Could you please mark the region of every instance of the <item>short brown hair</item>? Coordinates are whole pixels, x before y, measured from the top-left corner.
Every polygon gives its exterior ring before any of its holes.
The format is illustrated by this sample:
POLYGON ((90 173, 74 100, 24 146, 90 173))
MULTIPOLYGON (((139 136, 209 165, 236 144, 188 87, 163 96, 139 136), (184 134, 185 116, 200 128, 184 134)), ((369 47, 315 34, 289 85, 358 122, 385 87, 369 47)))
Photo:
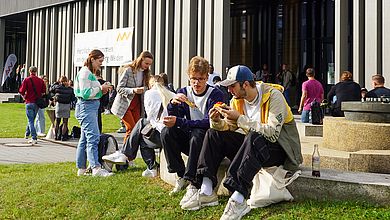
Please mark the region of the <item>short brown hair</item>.
POLYGON ((33 66, 32 65, 29 69, 29 72, 36 73, 37 71, 37 67, 33 66))
POLYGON ((315 72, 313 68, 308 68, 306 71, 306 76, 309 77, 314 77, 315 76, 315 72))
POLYGON ((343 71, 340 78, 341 81, 345 81, 352 80, 353 78, 353 76, 351 72, 347 71, 343 71))
POLYGON ((194 56, 190 61, 188 68, 188 75, 191 73, 199 73, 203 75, 207 75, 209 72, 209 63, 205 58, 198 56, 194 56))
POLYGON ((379 74, 374 75, 372 77, 372 81, 376 82, 377 84, 381 84, 379 85, 385 84, 385 80, 383 76, 379 74))

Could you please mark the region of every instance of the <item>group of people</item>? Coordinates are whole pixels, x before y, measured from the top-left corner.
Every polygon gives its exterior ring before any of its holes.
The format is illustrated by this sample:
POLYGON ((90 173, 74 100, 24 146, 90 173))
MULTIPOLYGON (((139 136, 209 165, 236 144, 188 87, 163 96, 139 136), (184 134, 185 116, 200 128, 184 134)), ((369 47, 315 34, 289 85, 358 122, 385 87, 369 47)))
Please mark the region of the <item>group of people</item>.
MULTIPOLYGON (((295 121, 287 100, 283 94, 287 90, 280 85, 256 82, 255 75, 247 66, 239 65, 229 68, 226 80, 222 80, 205 58, 196 56, 191 59, 187 70, 189 85, 174 91, 169 85, 166 73, 152 75, 150 69, 154 59, 150 52, 144 51, 133 61, 121 67, 119 71, 120 76, 116 90, 117 94, 112 104, 111 112, 122 120, 126 128, 124 143, 120 150, 112 154, 103 156, 104 161, 116 164, 125 164, 134 160, 139 149, 147 167, 141 176, 156 177, 159 165, 156 160, 154 148, 162 148, 166 158, 168 171, 177 175, 176 184, 169 194, 174 195, 183 190, 187 191, 179 203, 183 210, 197 210, 203 207, 218 205, 219 201, 215 191, 217 184, 217 171, 223 159, 227 157, 231 162, 223 185, 232 193, 229 199, 221 219, 239 219, 251 210, 245 200, 249 198, 253 178, 261 168, 281 165, 292 174, 298 170, 302 160, 300 140, 295 121), (226 88, 231 95, 231 99, 224 93, 222 88, 226 88), (182 153, 188 156, 187 164, 182 160, 182 153)), ((112 172, 105 170, 99 162, 98 147, 101 130, 100 116, 102 99, 113 86, 101 78, 100 70, 105 55, 99 50, 93 50, 76 76, 73 93, 77 99, 75 115, 81 126, 81 135, 77 148, 76 159, 77 175, 87 175, 87 160, 92 170, 92 176, 112 177, 112 172)), ((302 97, 299 109, 306 120, 310 110, 305 106, 313 100, 322 100, 324 96, 322 86, 315 78, 314 69, 310 68, 305 72, 308 79, 302 86, 302 97)), ((57 86, 52 86, 52 90, 58 95, 58 118, 69 118, 68 112, 61 111, 68 107, 70 90, 66 86, 67 77, 61 77, 57 86)), ((30 80, 26 79, 22 84, 20 92, 26 98, 26 112, 29 119, 29 127, 34 141, 36 138, 32 119, 37 109, 30 91, 26 93, 32 87, 27 85, 30 80)), ((38 94, 46 94, 46 86, 36 75, 36 67, 31 67, 30 72, 31 83, 34 83, 38 94)), ((372 93, 389 91, 383 88, 383 77, 374 76, 377 87, 372 93)), ((352 74, 343 71, 341 83, 352 79, 352 74)), ((337 95, 338 85, 334 89, 338 101, 344 99, 337 95)), ((281 78, 289 78, 288 73, 281 78)))
MULTIPOLYGON (((122 149, 112 154, 103 156, 103 160, 116 164, 124 164, 134 160, 139 148, 147 169, 141 174, 146 177, 156 177, 158 166, 153 149, 162 147, 167 161, 168 171, 177 175, 176 183, 169 195, 174 195, 183 190, 187 190, 179 205, 185 210, 197 210, 206 206, 218 205, 218 198, 214 190, 217 184, 217 170, 225 156, 232 161, 224 185, 233 193, 220 219, 239 219, 251 210, 245 201, 249 196, 253 178, 262 167, 281 165, 292 173, 296 171, 302 159, 299 137, 292 113, 279 88, 263 83, 257 83, 248 67, 240 65, 232 67, 229 71, 226 80, 220 81, 217 85, 226 87, 233 97, 228 105, 219 105, 227 101, 223 91, 208 83, 211 73, 209 61, 197 55, 190 60, 187 72, 190 85, 179 89, 175 93, 170 90, 163 74, 151 75, 149 68, 153 61, 153 55, 145 50, 135 60, 121 68, 116 98, 110 111, 122 120, 126 127, 126 133, 122 149), (182 160, 182 153, 188 156, 187 164, 182 160)), ((86 171, 86 158, 89 162, 94 176, 110 176, 114 174, 103 169, 98 159, 97 145, 99 136, 97 118, 100 97, 108 92, 108 86, 99 83, 93 73, 99 69, 104 56, 100 51, 94 50, 90 54, 83 68, 78 73, 75 82, 75 92, 77 99, 76 116, 81 126, 81 136, 77 150, 77 175, 84 175, 86 171)))
MULTIPOLYGON (((390 90, 384 86, 385 80, 383 76, 378 74, 372 76, 372 85, 373 89, 369 91, 365 88, 361 88, 359 84, 353 81, 353 76, 351 72, 347 71, 342 71, 340 78, 340 82, 333 86, 327 95, 327 99, 330 104, 331 115, 334 117, 344 117, 344 113, 341 108, 341 103, 347 101, 356 101, 365 100, 365 98, 371 98, 390 97, 390 90)), ((311 117, 310 117, 312 102, 322 102, 324 99, 324 90, 322 85, 319 81, 315 79, 315 72, 313 68, 306 68, 306 75, 308 80, 302 83, 302 93, 298 110, 301 115, 301 121, 305 123, 311 122, 311 117)))

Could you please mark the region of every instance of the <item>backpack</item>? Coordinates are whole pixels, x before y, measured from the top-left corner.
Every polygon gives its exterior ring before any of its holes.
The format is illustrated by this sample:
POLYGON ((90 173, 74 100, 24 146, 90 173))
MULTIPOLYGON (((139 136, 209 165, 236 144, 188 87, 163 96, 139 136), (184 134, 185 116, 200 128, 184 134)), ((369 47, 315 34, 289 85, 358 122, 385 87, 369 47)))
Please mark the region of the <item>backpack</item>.
POLYGON ((76 139, 76 138, 80 138, 81 134, 81 128, 77 126, 73 126, 71 133, 71 136, 76 139))
POLYGON ((315 100, 311 103, 311 110, 312 120, 312 124, 321 125, 323 124, 323 119, 324 115, 320 105, 320 103, 315 100))
MULTIPOLYGON (((111 154, 119 150, 117 141, 116 141, 115 137, 109 134, 100 134, 100 139, 98 147, 98 154, 99 162, 105 170, 112 171, 113 167, 114 164, 105 162, 102 158, 105 155, 111 154)), ((128 164, 127 163, 124 165, 116 165, 116 169, 117 171, 124 170, 128 168, 128 164)))

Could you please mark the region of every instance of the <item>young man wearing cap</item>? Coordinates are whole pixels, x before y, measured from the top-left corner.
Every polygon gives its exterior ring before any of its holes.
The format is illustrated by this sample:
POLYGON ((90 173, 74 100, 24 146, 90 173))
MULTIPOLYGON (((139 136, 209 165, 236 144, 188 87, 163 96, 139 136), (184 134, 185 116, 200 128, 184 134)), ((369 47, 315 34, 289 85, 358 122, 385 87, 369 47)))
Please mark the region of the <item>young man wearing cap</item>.
POLYGON ((211 128, 206 133, 198 165, 197 178, 203 182, 197 186, 195 182, 188 189, 181 202, 182 208, 186 210, 196 210, 205 206, 218 205, 218 198, 213 190, 217 184, 217 170, 224 157, 229 158, 231 162, 224 185, 227 189, 233 193, 229 200, 221 219, 239 219, 251 210, 245 199, 249 197, 253 177, 263 167, 282 165, 286 169, 294 173, 302 161, 301 149, 299 136, 293 116, 282 93, 277 89, 266 84, 255 83, 252 73, 248 67, 240 65, 230 68, 226 80, 219 83, 228 87, 229 91, 233 96, 230 107, 214 107, 209 112, 211 128))
POLYGON ((197 169, 197 164, 205 133, 210 127, 208 112, 216 103, 224 101, 223 94, 220 90, 214 88, 207 83, 209 68, 209 62, 205 59, 198 56, 194 56, 189 63, 188 72, 190 86, 179 89, 176 95, 170 102, 167 107, 169 116, 163 117, 163 122, 166 126, 161 132, 161 140, 167 163, 169 173, 177 173, 178 178, 174 188, 170 193, 172 195, 184 189, 188 185, 188 181, 195 181, 197 169), (181 153, 188 155, 188 160, 185 166, 181 153))

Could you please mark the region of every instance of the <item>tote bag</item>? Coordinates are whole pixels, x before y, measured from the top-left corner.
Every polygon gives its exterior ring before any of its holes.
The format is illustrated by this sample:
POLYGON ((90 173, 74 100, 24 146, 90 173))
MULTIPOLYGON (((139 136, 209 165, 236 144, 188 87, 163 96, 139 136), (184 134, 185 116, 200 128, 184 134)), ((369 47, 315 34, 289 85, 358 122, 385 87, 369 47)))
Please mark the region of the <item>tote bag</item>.
POLYGON ((283 169, 282 165, 278 167, 274 166, 266 169, 261 169, 255 176, 253 180, 253 187, 251 191, 250 199, 247 201, 248 205, 252 208, 265 207, 269 205, 283 201, 292 201, 293 197, 286 187, 299 177, 302 171, 298 170, 290 177, 286 178, 285 176, 288 171, 283 169))

